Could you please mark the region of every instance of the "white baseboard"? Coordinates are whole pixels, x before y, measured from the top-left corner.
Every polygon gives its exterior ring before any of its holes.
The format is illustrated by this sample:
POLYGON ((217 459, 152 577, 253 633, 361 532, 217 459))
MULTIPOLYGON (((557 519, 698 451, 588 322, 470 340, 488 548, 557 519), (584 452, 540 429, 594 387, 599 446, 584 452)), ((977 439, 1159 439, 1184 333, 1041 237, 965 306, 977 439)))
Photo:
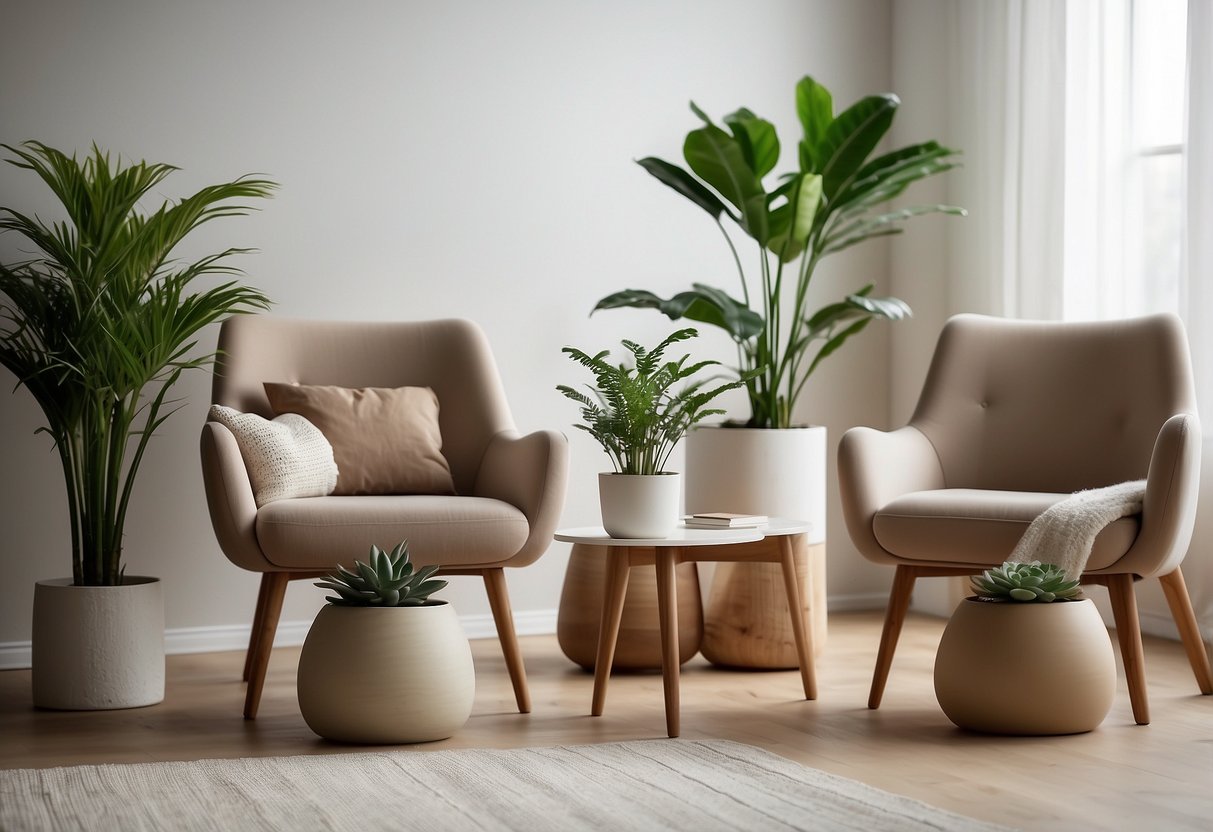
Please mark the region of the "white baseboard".
POLYGON ((12 642, 0 643, 0 670, 24 669, 31 667, 31 648, 29 640, 22 642, 12 642))
MULTIPOLYGON (((242 650, 247 648, 252 624, 208 626, 168 629, 165 633, 165 653, 171 655, 242 650)), ((516 632, 521 636, 555 634, 557 610, 518 611, 514 616, 516 632)), ((0 643, 0 670, 22 669, 31 667, 31 642, 16 642, 0 643)), ((275 635, 274 646, 279 647, 302 645, 312 622, 308 620, 280 621, 275 635)), ((497 634, 491 614, 460 615, 460 621, 469 639, 495 638, 497 634)))
POLYGON ((841 595, 828 595, 827 600, 827 609, 831 612, 845 612, 878 609, 884 609, 888 600, 888 595, 884 592, 876 592, 874 593, 861 593, 841 595))
MULTIPOLYGON (((247 647, 252 625, 221 625, 170 629, 165 632, 165 652, 169 655, 243 650, 247 647)), ((515 628, 519 636, 548 635, 556 633, 557 609, 519 611, 514 614, 515 628)), ((828 596, 828 608, 832 613, 885 608, 887 594, 879 592, 828 596)), ((0 643, 0 670, 29 668, 31 663, 31 645, 29 641, 0 643)), ((1141 611, 1142 631, 1149 635, 1177 639, 1178 634, 1173 621, 1168 614, 1141 611)), ((496 638, 496 630, 491 614, 460 615, 460 621, 469 639, 496 638)), ((280 622, 276 633, 275 646, 301 646, 312 622, 305 620, 280 622)))

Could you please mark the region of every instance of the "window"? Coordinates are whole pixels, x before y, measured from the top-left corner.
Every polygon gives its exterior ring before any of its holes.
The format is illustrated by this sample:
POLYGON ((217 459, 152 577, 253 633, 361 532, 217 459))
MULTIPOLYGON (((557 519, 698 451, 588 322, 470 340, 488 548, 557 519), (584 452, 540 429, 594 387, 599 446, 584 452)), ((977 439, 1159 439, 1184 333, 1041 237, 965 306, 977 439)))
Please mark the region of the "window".
POLYGON ((1064 316, 1068 319, 1115 318, 1179 309, 1183 220, 1183 167, 1187 0, 1107 0, 1101 3, 1075 3, 1067 24, 1065 267, 1064 316))
POLYGON ((1131 200, 1125 222, 1127 250, 1124 306, 1126 314, 1178 310, 1181 261, 1183 185, 1184 86, 1187 0, 1138 0, 1132 4, 1130 35, 1131 152, 1127 179, 1140 199, 1131 200))

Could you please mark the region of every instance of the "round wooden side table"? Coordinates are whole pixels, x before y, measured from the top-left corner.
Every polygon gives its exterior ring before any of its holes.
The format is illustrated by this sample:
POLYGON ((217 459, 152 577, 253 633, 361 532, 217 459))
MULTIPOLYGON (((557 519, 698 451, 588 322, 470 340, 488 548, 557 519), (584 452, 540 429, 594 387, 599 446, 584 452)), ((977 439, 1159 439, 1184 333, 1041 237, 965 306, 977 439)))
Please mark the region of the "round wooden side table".
POLYGON ((805 699, 816 699, 816 684, 810 628, 805 620, 792 540, 808 532, 811 525, 797 521, 774 519, 767 526, 753 529, 702 530, 677 527, 669 537, 658 539, 612 539, 599 527, 557 530, 555 540, 604 547, 607 560, 607 575, 595 667, 595 680, 591 713, 596 716, 602 715, 631 569, 635 566, 656 565, 658 608, 667 730, 669 736, 676 737, 680 732, 678 600, 675 570, 679 563, 710 562, 778 563, 781 567, 798 654, 805 699))

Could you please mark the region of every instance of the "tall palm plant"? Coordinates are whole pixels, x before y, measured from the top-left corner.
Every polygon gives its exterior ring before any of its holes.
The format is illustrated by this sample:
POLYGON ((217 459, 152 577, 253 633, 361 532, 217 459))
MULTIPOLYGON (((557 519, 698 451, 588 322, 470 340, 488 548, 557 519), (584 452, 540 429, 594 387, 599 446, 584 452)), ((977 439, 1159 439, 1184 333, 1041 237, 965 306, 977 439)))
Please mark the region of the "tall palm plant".
POLYGON ((0 264, 0 362, 29 390, 42 408, 47 424, 39 429, 52 437, 64 471, 71 525, 74 584, 104 586, 121 584, 123 531, 136 477, 151 436, 177 408, 166 396, 185 370, 210 365, 214 355, 193 356, 198 330, 230 314, 268 308, 268 297, 233 280, 195 291, 194 282, 211 275, 240 275, 227 258, 249 250, 230 248, 186 264, 171 258, 175 247, 193 230, 214 219, 247 214, 252 207, 232 200, 268 197, 276 185, 268 180, 248 177, 213 186, 144 214, 139 209, 140 200, 177 168, 166 164, 112 162, 97 146, 82 161, 36 141, 17 146, 2 145, 15 156, 7 161, 38 175, 62 204, 67 219, 49 222, 0 206, 0 232, 15 232, 34 247, 32 260, 0 264))

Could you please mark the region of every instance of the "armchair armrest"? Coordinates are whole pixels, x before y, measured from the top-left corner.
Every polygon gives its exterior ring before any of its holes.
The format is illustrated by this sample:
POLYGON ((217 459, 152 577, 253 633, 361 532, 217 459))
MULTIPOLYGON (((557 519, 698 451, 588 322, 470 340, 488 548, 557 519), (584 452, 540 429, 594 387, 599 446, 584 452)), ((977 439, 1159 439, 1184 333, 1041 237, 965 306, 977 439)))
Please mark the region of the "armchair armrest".
POLYGON ((910 492, 945 488, 944 476, 938 455, 931 441, 915 427, 907 426, 891 432, 884 432, 864 427, 851 428, 842 436, 838 453, 838 473, 843 513, 851 539, 864 556, 876 562, 890 563, 896 561, 876 540, 873 529, 874 514, 882 507, 897 497, 910 492))
POLYGON ((1166 574, 1178 567, 1187 552, 1195 523, 1201 466, 1201 429, 1197 415, 1184 413, 1172 416, 1163 425, 1157 437, 1152 453, 1147 476, 1140 531, 1132 548, 1115 566, 1116 572, 1131 572, 1145 577, 1166 574))
POLYGON ((521 550, 509 560, 510 566, 523 566, 534 561, 545 552, 557 527, 564 503, 568 470, 567 439, 557 431, 539 431, 521 437, 515 431, 505 431, 495 435, 490 442, 481 463, 473 491, 476 496, 489 497, 509 503, 522 511, 529 523, 529 535, 521 550))
POLYGON ((216 422, 207 422, 202 429, 200 445, 203 478, 213 530, 223 552, 236 565, 249 570, 262 572, 274 569, 261 552, 256 536, 255 525, 257 508, 248 474, 235 437, 228 428, 216 422))

